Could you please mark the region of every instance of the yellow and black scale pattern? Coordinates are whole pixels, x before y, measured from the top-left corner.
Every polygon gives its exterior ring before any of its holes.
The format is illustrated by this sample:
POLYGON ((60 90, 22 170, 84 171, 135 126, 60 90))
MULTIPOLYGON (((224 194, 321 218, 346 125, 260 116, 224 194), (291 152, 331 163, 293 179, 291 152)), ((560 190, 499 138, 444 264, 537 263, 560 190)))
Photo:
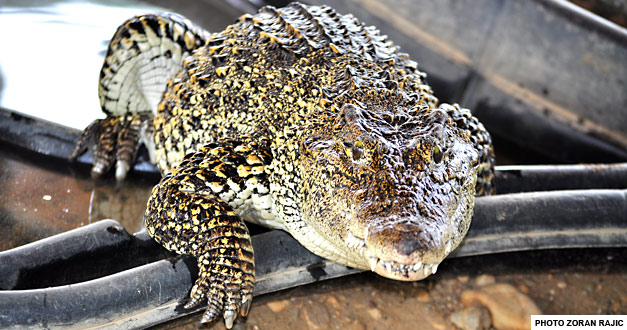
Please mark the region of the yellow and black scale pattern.
POLYGON ((471 112, 456 105, 439 105, 417 64, 372 27, 364 25, 351 15, 340 15, 331 8, 293 4, 284 8, 265 7, 255 15, 246 15, 220 33, 208 34, 182 18, 172 14, 136 16, 121 26, 113 39, 100 78, 101 105, 108 117, 89 126, 79 141, 74 157, 89 146, 95 155, 93 176, 100 176, 116 162, 116 178, 123 179, 131 165, 139 143, 145 143, 165 177, 153 190, 145 216, 146 228, 154 238, 171 251, 197 256, 200 270, 188 307, 208 299, 208 308, 201 321, 208 322, 222 315, 229 329, 238 313, 246 316, 252 297, 254 282, 254 260, 249 234, 242 219, 287 231, 312 252, 336 262, 372 270, 384 276, 402 280, 418 280, 435 272, 440 261, 462 241, 470 223, 475 195, 492 192, 493 152, 489 135, 471 112))

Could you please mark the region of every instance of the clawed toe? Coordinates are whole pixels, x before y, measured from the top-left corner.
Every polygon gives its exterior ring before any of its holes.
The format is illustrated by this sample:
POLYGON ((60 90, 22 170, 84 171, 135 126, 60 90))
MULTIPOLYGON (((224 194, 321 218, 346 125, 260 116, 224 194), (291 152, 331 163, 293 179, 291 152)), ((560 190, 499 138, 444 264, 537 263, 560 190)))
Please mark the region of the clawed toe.
POLYGON ((248 315, 252 301, 253 294, 248 294, 244 297, 243 301, 242 306, 240 310, 240 314, 244 317, 245 317, 248 315))
POLYGON ((225 325, 227 329, 231 329, 233 325, 234 321, 237 316, 237 315, 236 311, 232 310, 228 310, 226 311, 225 311, 223 316, 224 318, 225 325))
POLYGON ((210 323, 223 316, 226 328, 231 329, 239 314, 243 316, 247 316, 252 303, 252 282, 236 283, 230 283, 229 279, 223 278, 209 282, 206 277, 201 274, 190 294, 191 299, 185 306, 187 309, 195 307, 206 300, 208 304, 207 308, 201 319, 201 323, 210 323))
POLYGON ((115 176, 118 181, 123 181, 135 160, 140 143, 140 141, 146 137, 142 137, 144 124, 149 120, 150 116, 143 114, 136 114, 95 120, 84 130, 79 139, 74 150, 69 158, 74 160, 89 149, 92 155, 93 161, 93 166, 91 172, 92 178, 97 179, 103 176, 115 164, 115 176))

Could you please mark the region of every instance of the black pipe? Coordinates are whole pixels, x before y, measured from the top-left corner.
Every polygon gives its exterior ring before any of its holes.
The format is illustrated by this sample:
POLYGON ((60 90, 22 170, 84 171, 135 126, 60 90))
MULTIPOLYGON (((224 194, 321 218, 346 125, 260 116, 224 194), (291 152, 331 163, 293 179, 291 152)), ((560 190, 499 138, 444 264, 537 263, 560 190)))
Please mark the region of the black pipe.
POLYGON ((496 168, 495 178, 494 182, 497 194, 505 194, 521 192, 579 189, 627 189, 627 163, 617 163, 615 164, 592 164, 570 165, 530 165, 498 166, 496 168))
POLYGON ((33 289, 64 285, 86 281, 110 275, 151 262, 176 255, 164 250, 151 238, 146 234, 131 235, 115 220, 102 220, 95 223, 69 231, 9 250, 0 252, 0 290, 10 290, 33 289))
POLYGON ((562 248, 627 247, 627 190, 600 189, 598 190, 582 190, 520 193, 486 197, 477 199, 471 228, 466 238, 460 247, 452 253, 450 257, 458 257, 517 251, 562 248))

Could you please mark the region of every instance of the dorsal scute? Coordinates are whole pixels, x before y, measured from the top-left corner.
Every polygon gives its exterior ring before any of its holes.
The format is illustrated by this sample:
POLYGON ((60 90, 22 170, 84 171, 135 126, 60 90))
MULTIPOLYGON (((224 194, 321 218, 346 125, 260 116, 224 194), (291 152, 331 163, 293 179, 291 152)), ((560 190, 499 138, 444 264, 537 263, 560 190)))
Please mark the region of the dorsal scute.
POLYGON ((341 15, 329 6, 308 6, 296 2, 280 9, 270 6, 263 7, 256 15, 245 15, 239 20, 252 23, 259 43, 269 42, 277 47, 287 51, 299 58, 321 50, 326 57, 346 55, 371 61, 394 63, 397 49, 392 43, 375 28, 364 25, 351 15, 341 15))

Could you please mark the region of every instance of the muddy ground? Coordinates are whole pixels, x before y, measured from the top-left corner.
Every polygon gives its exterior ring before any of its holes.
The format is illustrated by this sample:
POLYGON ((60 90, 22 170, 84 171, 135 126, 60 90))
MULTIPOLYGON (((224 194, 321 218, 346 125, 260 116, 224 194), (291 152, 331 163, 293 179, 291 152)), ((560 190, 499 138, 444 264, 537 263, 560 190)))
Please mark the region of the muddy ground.
MULTIPOLYGON (((528 328, 529 314, 538 311, 545 314, 627 314, 627 277, 624 250, 603 249, 591 251, 573 250, 507 254, 449 260, 443 264, 436 275, 420 282, 404 283, 385 279, 369 272, 305 286, 255 298, 251 311, 247 319, 236 323, 233 329, 451 329, 528 328)), ((193 329, 200 326, 200 313, 156 327, 154 329, 193 329)), ((205 327, 209 329, 225 329, 221 320, 205 327)))

